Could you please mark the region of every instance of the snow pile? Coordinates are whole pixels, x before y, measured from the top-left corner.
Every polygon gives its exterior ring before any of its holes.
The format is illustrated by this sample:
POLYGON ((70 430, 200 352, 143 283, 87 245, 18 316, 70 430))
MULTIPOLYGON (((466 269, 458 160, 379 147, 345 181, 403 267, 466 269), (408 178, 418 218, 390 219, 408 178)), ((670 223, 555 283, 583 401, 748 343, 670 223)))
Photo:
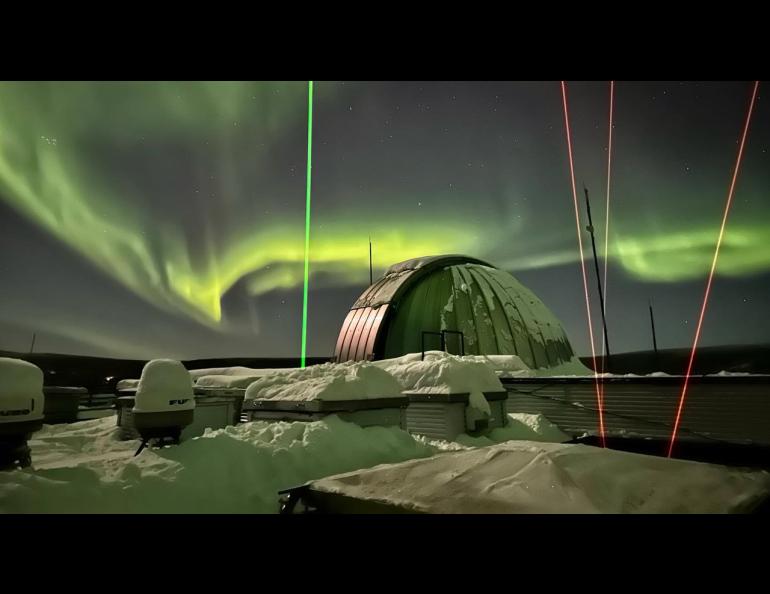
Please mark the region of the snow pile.
POLYGON ((199 377, 195 383, 195 387, 216 388, 246 388, 253 383, 265 376, 263 375, 208 375, 199 377))
POLYGON ((103 469, 102 474, 111 474, 118 473, 124 464, 132 458, 138 446, 138 440, 120 441, 118 437, 119 433, 115 416, 101 418, 68 424, 46 425, 29 440, 29 445, 32 449, 33 463, 34 470, 80 466, 98 466, 103 469))
POLYGON ((483 393, 505 391, 491 366, 486 363, 455 356, 442 351, 427 351, 423 361, 421 354, 413 353, 396 358, 377 361, 372 364, 385 370, 394 376, 405 391, 427 394, 438 394, 443 393, 456 394, 465 393, 469 394, 468 421, 472 426, 476 418, 490 415, 491 411, 483 393))
POLYGON ((749 472, 715 465, 643 455, 573 444, 540 444, 529 442, 509 442, 491 447, 439 454, 426 460, 415 460, 322 479, 313 484, 314 489, 364 499, 389 503, 413 510, 430 513, 721 513, 749 512, 770 493, 770 475, 766 472, 749 472))
POLYGON ((509 413, 507 426, 492 429, 479 436, 474 437, 467 435, 462 435, 457 438, 457 443, 471 447, 482 447, 513 440, 562 443, 570 440, 571 436, 565 433, 549 420, 541 414, 515 413, 509 413))
POLYGON ((195 407, 195 403, 191 376, 187 370, 179 361, 167 359, 156 359, 147 363, 143 369, 136 393, 135 400, 134 412, 158 412, 172 410, 187 410, 195 407))
POLYGON ((38 420, 42 418, 44 409, 43 380, 43 371, 33 364, 19 359, 0 357, 0 423, 38 420))
POLYGON ((436 450, 416 440, 405 431, 392 427, 362 427, 331 416, 317 422, 255 422, 208 432, 203 436, 170 448, 146 449, 136 458, 132 457, 137 445, 137 441, 117 442, 114 418, 94 420, 67 426, 48 427, 31 443, 34 471, 30 469, 0 473, 0 512, 13 513, 276 513, 278 509, 278 491, 333 474, 433 455, 436 450))
POLYGON ((215 375, 251 375, 258 370, 241 366, 235 366, 233 367, 229 367, 209 368, 189 370, 190 375, 196 380, 202 376, 215 375))
POLYGON ((347 362, 339 364, 328 363, 265 376, 250 384, 246 392, 246 399, 294 401, 325 400, 329 401, 383 398, 401 396, 401 386, 391 374, 369 362, 347 362))
POLYGON ((467 393, 475 391, 486 392, 499 392, 504 390, 492 367, 485 362, 457 356, 441 351, 427 351, 423 361, 420 353, 408 354, 397 358, 374 361, 372 364, 392 374, 398 381, 404 390, 421 393, 467 393))
POLYGON ((281 373, 287 373, 295 370, 299 368, 251 368, 240 366, 232 367, 210 368, 204 369, 190 370, 190 373, 196 383, 199 383, 201 378, 208 376, 256 377, 257 378, 272 374, 281 373))
POLYGON ((285 374, 290 374, 300 370, 297 368, 274 368, 254 369, 243 367, 235 367, 231 368, 223 368, 214 371, 219 371, 222 373, 199 375, 195 380, 196 387, 219 388, 246 388, 252 383, 264 377, 285 374))

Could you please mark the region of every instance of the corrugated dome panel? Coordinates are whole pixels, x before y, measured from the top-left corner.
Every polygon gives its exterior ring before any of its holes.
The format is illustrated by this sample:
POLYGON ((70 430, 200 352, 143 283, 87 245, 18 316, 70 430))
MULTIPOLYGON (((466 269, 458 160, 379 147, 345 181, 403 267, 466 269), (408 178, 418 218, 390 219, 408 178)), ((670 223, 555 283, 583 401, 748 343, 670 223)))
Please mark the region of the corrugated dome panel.
MULTIPOLYGON (((466 354, 517 354, 530 368, 549 367, 568 362, 574 354, 560 322, 534 294, 511 275, 479 260, 456 255, 419 258, 394 265, 357 300, 346 319, 337 342, 335 356, 338 361, 389 358, 421 350, 422 332, 459 331, 463 333, 466 354)), ((459 353, 460 339, 447 334, 447 351, 459 353)), ((439 348, 439 337, 426 336, 425 350, 439 348)))

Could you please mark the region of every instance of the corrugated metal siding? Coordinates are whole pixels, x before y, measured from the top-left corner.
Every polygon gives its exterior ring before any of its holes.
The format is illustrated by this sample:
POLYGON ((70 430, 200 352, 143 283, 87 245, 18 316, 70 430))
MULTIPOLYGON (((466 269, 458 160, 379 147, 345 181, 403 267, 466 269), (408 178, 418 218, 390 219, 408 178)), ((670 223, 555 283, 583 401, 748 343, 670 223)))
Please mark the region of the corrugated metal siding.
POLYGON ((385 315, 388 310, 388 305, 383 305, 376 308, 368 307, 352 310, 348 314, 339 335, 335 352, 335 359, 340 362, 351 360, 367 360, 372 358, 378 334, 385 315))
POLYGON ((465 431, 465 404, 461 402, 448 403, 434 402, 412 402, 406 409, 406 424, 409 432, 435 439, 452 440, 458 435, 465 431))
MULTIPOLYGON (((770 444, 770 383, 725 383, 691 383, 681 420, 679 433, 683 437, 697 437, 735 441, 749 441, 762 444, 770 444)), ((604 385, 605 429, 608 435, 636 435, 663 439, 670 438, 682 387, 675 382, 665 385, 641 381, 637 383, 608 383, 604 385)), ((585 433, 598 433, 598 416, 595 387, 590 383, 539 383, 533 382, 505 382, 509 397, 507 403, 508 412, 541 413, 565 431, 574 435, 585 433)))
POLYGON ((341 361, 341 353, 343 349, 345 344, 345 340, 352 318, 354 315, 356 310, 351 309, 348 313, 344 321, 337 339, 334 356, 337 361, 341 361))
POLYGON ((369 359, 374 358, 376 343, 379 334, 380 328, 389 310, 389 305, 386 304, 376 307, 376 315, 365 344, 362 358, 369 359))

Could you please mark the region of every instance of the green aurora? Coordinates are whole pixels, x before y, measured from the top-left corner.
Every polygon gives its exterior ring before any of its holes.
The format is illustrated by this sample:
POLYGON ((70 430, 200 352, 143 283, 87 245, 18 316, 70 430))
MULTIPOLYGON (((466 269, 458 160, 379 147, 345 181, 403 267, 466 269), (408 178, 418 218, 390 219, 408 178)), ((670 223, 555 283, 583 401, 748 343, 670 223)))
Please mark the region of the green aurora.
MULTIPOLYGON (((222 319, 221 298, 238 283, 252 296, 300 286, 303 280, 304 153, 301 140, 306 130, 306 82, 281 83, 0 83, 0 199, 137 295, 164 310, 181 313, 214 328, 222 319), (291 180, 277 184, 267 181, 278 166, 276 154, 292 164, 291 180), (182 165, 167 166, 157 160, 162 153, 184 152, 182 165)), ((374 242, 373 265, 379 273, 394 262, 422 255, 452 252, 473 254, 514 271, 542 269, 578 261, 573 226, 548 227, 547 213, 530 205, 522 217, 479 216, 475 203, 483 198, 470 190, 450 208, 430 208, 446 200, 441 191, 372 189, 356 195, 372 200, 367 208, 349 208, 342 203, 315 198, 325 189, 315 182, 310 257, 311 286, 355 285, 368 276, 367 236, 374 242), (528 241, 533 226, 543 228, 528 241)), ((710 216, 678 216, 662 227, 634 216, 632 209, 620 206, 614 215, 607 257, 631 277, 659 284, 704 278, 709 268, 718 231, 718 219, 710 216)), ((717 274, 740 278, 770 271, 770 218, 765 212, 737 214, 728 225, 717 274)), ((324 175, 323 153, 330 149, 323 128, 324 112, 346 104, 356 96, 357 88, 318 82, 316 104, 319 130, 314 148, 314 175, 324 175)), ((718 216, 722 188, 713 193, 713 213, 718 216)), ((356 153, 350 171, 370 157, 356 153)), ((766 188, 750 187, 760 202, 766 188)), ((553 155, 555 166, 561 167, 564 154, 553 155)), ((349 188, 340 189, 340 197, 353 196, 349 188)), ((567 185, 558 200, 569 201, 567 185)))

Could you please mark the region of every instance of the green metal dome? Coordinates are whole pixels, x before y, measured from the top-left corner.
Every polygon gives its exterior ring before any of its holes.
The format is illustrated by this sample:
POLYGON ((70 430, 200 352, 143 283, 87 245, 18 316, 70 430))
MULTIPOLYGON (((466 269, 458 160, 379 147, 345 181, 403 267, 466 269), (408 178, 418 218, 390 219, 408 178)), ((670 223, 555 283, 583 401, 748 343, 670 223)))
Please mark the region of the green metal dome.
MULTIPOLYGON (((479 260, 460 256, 440 256, 412 260, 392 266, 384 277, 367 289, 348 314, 337 342, 336 360, 391 358, 422 350, 423 332, 455 331, 463 334, 465 354, 492 354, 517 355, 531 368, 551 367, 570 361, 574 353, 560 323, 545 305, 527 288, 508 273, 479 260)), ((460 339, 451 333, 446 335, 446 349, 457 354, 460 350, 460 339)), ((425 335, 425 350, 439 348, 439 336, 425 335)))

